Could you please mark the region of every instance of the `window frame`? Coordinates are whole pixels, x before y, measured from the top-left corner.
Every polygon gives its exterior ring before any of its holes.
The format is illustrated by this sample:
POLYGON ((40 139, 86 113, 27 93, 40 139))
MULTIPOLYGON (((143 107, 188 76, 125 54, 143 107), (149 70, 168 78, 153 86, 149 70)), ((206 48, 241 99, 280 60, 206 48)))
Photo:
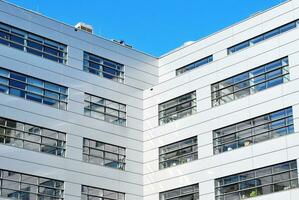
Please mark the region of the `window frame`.
POLYGON ((161 103, 158 106, 158 117, 159 125, 163 125, 194 114, 197 112, 197 105, 196 90, 194 91, 190 92, 177 97, 161 103), (186 100, 181 101, 181 99, 188 97, 189 95, 190 97, 190 98, 186 100), (187 110, 187 115, 179 116, 178 115, 183 113, 184 114, 187 110), (174 102, 174 104, 166 107, 167 103, 168 104, 172 102, 174 102), (184 108, 183 105, 186 104, 191 104, 188 107, 184 108), (167 111, 171 111, 169 110, 174 109, 176 110, 171 112, 167 114, 166 110, 167 111), (165 122, 165 118, 166 119, 170 120, 165 122), (176 115, 176 116, 177 117, 173 118, 172 117, 176 115), (166 115, 164 114, 162 113, 166 113, 166 115))
POLYGON ((247 146, 266 141, 279 137, 295 133, 294 132, 294 127, 293 114, 292 107, 288 107, 283 109, 278 110, 240 122, 214 130, 213 131, 213 143, 214 155, 220 154, 226 152, 237 149, 247 146), (272 116, 276 114, 283 113, 284 113, 282 117, 272 119, 272 116), (284 125, 280 125, 276 127, 272 124, 276 122, 281 123, 282 119, 284 121, 284 125), (267 138, 262 140, 257 141, 258 136, 263 136, 267 134, 267 138), (221 143, 221 140, 230 137, 235 138, 228 141, 221 143), (241 129, 237 128, 246 122, 248 127, 241 129), (263 118, 265 122, 257 124, 256 121, 263 118), (284 135, 277 132, 283 130, 281 129, 285 129, 284 135), (231 132, 229 131, 225 134, 221 134, 226 130, 232 130, 231 132), (245 141, 243 146, 241 143, 239 143, 245 141), (250 125, 248 125, 249 121, 250 125), (265 128, 267 125, 267 129, 265 128), (262 127, 262 129, 258 128, 262 127), (243 136, 241 137, 237 135, 243 136), (228 148, 225 150, 223 149, 228 148))
POLYGON ((234 45, 227 48, 227 55, 230 55, 235 53, 244 49, 246 49, 259 43, 274 37, 282 34, 289 31, 294 29, 298 27, 299 21, 299 20, 294 20, 296 21, 293 21, 266 32, 252 38, 239 43, 234 45), (235 48, 239 47, 242 46, 242 48, 237 49, 235 48), (294 25, 293 27, 290 25, 294 25))
POLYGON ((122 126, 126 126, 127 120, 127 105, 112 100, 97 96, 87 93, 85 93, 84 102, 84 115, 90 117, 97 119, 99 119, 113 124, 122 126), (117 104, 119 108, 118 109, 116 108, 110 107, 105 103, 109 102, 113 104, 117 104), (104 111, 102 111, 96 110, 91 108, 94 106, 98 106, 99 108, 103 108, 104 111), (93 102, 92 98, 102 100, 104 103, 93 102), (117 112, 117 116, 110 113, 107 113, 107 109, 112 111, 117 112), (95 113, 103 116, 104 120, 94 115, 91 113, 95 113), (115 118, 117 119, 113 121, 109 121, 110 117, 115 118), (119 123, 114 123, 115 121, 119 123))
POLYGON ((289 68, 289 60, 287 56, 282 58, 278 59, 268 63, 244 72, 238 74, 222 80, 215 83, 211 84, 211 99, 212 107, 220 106, 233 101, 267 89, 287 82, 290 80, 289 73, 290 75, 289 68), (241 76, 246 75, 248 77, 240 81, 235 82, 234 79, 241 76), (282 64, 271 69, 266 68, 279 62, 282 64), (256 78, 260 78, 264 76, 263 81, 257 82, 256 78), (264 69, 263 71, 254 75, 255 71, 264 69), (274 73, 273 77, 267 77, 274 73), (279 71, 280 71, 278 75, 274 75, 279 71), (283 82, 274 82, 279 80, 283 82), (225 85, 220 88, 221 84, 225 85), (235 89, 239 87, 241 89, 235 89), (245 86, 240 85, 242 84, 245 85, 245 86), (242 93, 239 92, 246 92, 242 93))
POLYGON ((121 64, 117 62, 98 56, 85 51, 83 53, 83 71, 96 75, 102 78, 104 78, 115 81, 120 83, 124 83, 125 81, 125 68, 124 64, 121 64), (114 71, 117 72, 118 75, 105 71, 104 68, 106 68, 114 71), (91 63, 94 64, 98 65, 100 67, 97 69, 95 68, 90 66, 91 63), (116 66, 116 68, 112 68, 114 67, 108 65, 107 63, 110 63, 116 66), (111 76, 115 78, 109 78, 104 76, 111 76), (94 57, 95 60, 90 59, 90 57, 94 57))
POLYGON ((5 91, 0 89, 0 92, 14 96, 20 97, 24 99, 32 101, 55 108, 63 110, 67 110, 68 102, 68 88, 64 86, 50 82, 24 74, 7 69, 0 67, 0 85, 2 87, 7 89, 5 91), (28 81, 30 80, 34 80, 38 82, 42 83, 42 86, 28 81), (37 93, 39 92, 29 90, 28 88, 34 88, 42 92, 42 94, 37 93), (56 94, 60 98, 52 98, 54 97, 45 94, 56 94), (49 88, 49 86, 55 86, 58 91, 52 88, 49 88), (24 80, 19 79, 15 78, 18 76, 24 78, 24 80), (7 83, 1 82, 1 80, 7 80, 7 83), (11 75, 15 76, 12 79, 11 75), (15 85, 19 83, 19 86, 15 85), (32 99, 35 97, 37 99, 32 99), (52 100, 52 104, 50 104, 52 100), (18 92, 20 93, 13 93, 18 92))
POLYGON ((0 196, 2 197, 6 197, 2 194, 4 190, 14 191, 16 192, 12 192, 13 196, 8 196, 7 194, 6 198, 10 198, 13 197, 17 199, 22 199, 20 195, 28 194, 31 195, 35 195, 36 199, 38 197, 45 197, 54 198, 58 200, 63 200, 64 198, 64 181, 38 176, 23 173, 1 169, 0 170, 1 174, 0 175, 0 189, 1 191, 0 196), (6 181, 12 183, 13 183, 19 188, 17 189, 12 189, 3 187, 3 183, 6 181), (24 190, 24 185, 28 185, 27 187, 31 188, 31 187, 35 188, 35 192, 29 191, 24 190), (44 189, 51 190, 54 194, 52 195, 45 193, 39 191, 44 189), (9 179, 4 177, 4 173, 7 173, 9 177, 10 176, 17 176, 14 178, 9 179), (35 182, 25 181, 29 179, 30 178, 36 181, 35 182), (54 186, 45 183, 44 181, 54 185, 54 186), (27 177, 25 178, 22 177, 27 177))
POLYGON ((107 143, 100 141, 95 140, 83 137, 83 161, 88 163, 95 164, 106 167, 109 167, 114 169, 125 170, 126 162, 126 148, 112 144, 107 143), (117 148, 117 153, 110 151, 105 149, 106 146, 111 146, 117 148), (105 161, 117 162, 117 167, 112 167, 108 165, 107 166, 105 161), (90 157, 97 158, 101 160, 102 160, 102 164, 93 162, 90 161, 90 157), (107 153, 110 154, 116 155, 118 159, 116 160, 110 159, 112 158, 107 158, 106 155, 107 153), (103 149, 97 148, 97 143, 101 143, 103 147, 103 149), (99 153, 99 155, 94 155, 94 152, 100 152, 102 153, 102 157, 99 153), (95 145, 95 147, 91 147, 91 143, 92 141, 95 145), (120 153, 120 150, 123 151, 123 154, 120 153), (88 152, 85 151, 87 150, 88 152), (93 153, 90 152, 92 151, 93 153), (88 142, 88 146, 87 144, 88 142))
POLYGON ((198 143, 197 136, 194 136, 189 138, 181 140, 180 141, 169 144, 159 147, 159 168, 160 170, 165 169, 183 164, 194 161, 198 159, 198 143), (173 162, 171 166, 164 166, 163 163, 169 163, 167 162, 173 160, 179 160, 179 163, 174 165, 173 166, 173 162), (163 159, 164 155, 165 157, 169 154, 176 153, 174 152, 182 153, 166 159, 163 159), (165 149, 169 147, 176 146, 174 145, 178 145, 178 148, 173 149, 166 151, 163 152, 163 149, 165 149), (191 150, 191 152, 183 153, 180 152, 189 148, 190 148, 191 150), (183 145, 190 140, 191 144, 185 145, 183 145), (188 162, 187 156, 191 156, 191 158, 188 162), (181 162, 181 159, 186 159, 186 162, 181 162))
POLYGON ((88 197, 101 199, 106 200, 125 200, 125 193, 117 191, 110 190, 96 187, 84 185, 82 185, 81 188, 81 199, 83 200, 88 199, 92 199, 88 197), (89 190, 97 190, 102 194, 101 196, 99 195, 91 194, 90 195, 89 190), (117 195, 117 197, 115 198, 110 197, 112 196, 107 197, 103 195, 105 195, 105 193, 113 193, 117 195), (87 191, 87 192, 85 191, 86 189, 87 191), (103 192, 100 192, 101 191, 103 192))
POLYGON ((63 64, 67 64, 67 45, 61 43, 45 37, 37 35, 4 23, 0 22, 0 33, 4 33, 7 37, 5 38, 0 36, 0 44, 15 48, 34 55, 63 64), (12 37, 22 38, 23 42, 22 44, 11 40, 12 37), (34 44, 41 45, 40 49, 29 46, 30 43, 34 44), (46 51, 46 49, 52 50, 53 51, 57 51, 56 55, 46 51), (54 45, 54 43, 56 45, 56 49, 54 45), (6 29, 6 31, 4 27, 8 28, 6 29))
POLYGON ((205 57, 189 64, 184 66, 177 69, 176 70, 176 76, 178 76, 190 71, 196 68, 198 68, 211 62, 213 62, 213 55, 212 55, 205 57), (196 64, 200 63, 199 65, 195 66, 196 64))
POLYGON ((260 193, 260 189, 264 187, 270 186, 271 190, 268 194, 275 193, 273 192, 283 191, 298 187, 298 173, 297 162, 298 161, 294 160, 289 161, 272 165, 235 174, 215 179, 215 199, 218 200, 226 199, 225 196, 232 195, 240 200, 246 198, 265 195, 265 194, 260 193), (285 173, 289 173, 289 178, 285 180, 275 181, 273 179, 274 176, 279 175, 285 173), (284 183, 289 182, 289 188, 275 191, 275 185, 280 183, 284 183), (288 165, 288 169, 276 172, 274 172, 274 168, 284 165, 288 165), (271 181, 267 183, 263 184, 262 183, 260 178, 271 177, 271 181), (257 173, 267 169, 271 169, 270 173, 263 174, 258 176, 257 173), (242 187, 247 184, 240 185, 243 183, 249 183, 250 180, 255 185, 251 187, 242 187), (227 192, 223 192, 224 188, 232 191, 227 192), (224 185, 225 180, 230 181, 224 185), (295 182, 295 186, 293 188, 293 182, 295 182), (258 184, 258 180, 259 180, 261 184, 258 184), (249 191, 251 193, 246 193, 249 191), (292 176, 295 174, 295 177, 292 176))

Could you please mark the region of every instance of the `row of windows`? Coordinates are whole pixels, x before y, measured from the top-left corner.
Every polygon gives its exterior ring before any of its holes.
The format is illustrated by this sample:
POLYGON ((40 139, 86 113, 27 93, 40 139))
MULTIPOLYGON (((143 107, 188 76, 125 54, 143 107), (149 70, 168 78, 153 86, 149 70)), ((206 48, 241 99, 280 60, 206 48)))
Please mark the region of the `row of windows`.
POLYGON ((193 92, 186 94, 180 96, 171 100, 159 104, 159 124, 165 124, 176 120, 193 114, 196 113, 196 91, 193 91, 193 92))
POLYGON ((297 164, 296 160, 291 161, 270 166, 262 168, 249 171, 242 173, 221 178, 215 180, 215 192, 216 200, 239 200, 247 198, 254 197, 271 193, 275 192, 282 191, 298 187, 298 177, 297 164))
MULTIPOLYGON (((42 152, 59 156, 65 156, 66 146, 66 133, 64 133, 33 125, 12 120, 3 118, 0 117, 0 144, 4 144, 7 145, 26 149, 39 152, 42 152)), ((85 138, 83 140, 83 161, 99 165, 122 170, 126 170, 125 169, 126 148, 93 140, 85 138)))
POLYGON ((35 55, 55 61, 61 63, 66 63, 67 47, 66 45, 48 39, 28 32, 20 29, 0 22, 0 44, 6 45, 35 55))
MULTIPOLYGON (((20 97, 22 98, 40 103, 64 110, 67 110, 68 89, 69 88, 52 83, 23 74, 19 73, 9 70, 0 68, 0 92, 20 97)), ((126 125, 126 105, 113 101, 99 97, 88 94, 85 94, 85 101, 84 114, 88 116, 100 119, 115 124, 122 125, 126 125)))
POLYGON ((118 146, 105 143, 98 141, 92 140, 85 138, 84 137, 83 146, 83 160, 87 162, 92 163, 103 166, 105 166, 122 170, 125 170, 125 148, 123 147, 118 146))
POLYGON ((82 186, 81 195, 81 200, 125 200, 125 193, 103 189, 102 188, 98 188, 87 186, 82 186))
MULTIPOLYGON (((297 160, 292 160, 294 161, 290 161, 269 166, 237 174, 219 178, 215 180, 215 200, 239 200, 258 196, 272 193, 274 192, 283 191, 298 187, 298 179, 297 160)), ((198 183, 193 185, 187 186, 167 191, 160 192, 159 199, 162 200, 199 200, 199 192, 198 183)))
POLYGON ((216 154, 242 147, 274 138, 282 136, 289 134, 294 133, 293 119, 292 108, 291 107, 284 109, 268 114, 238 123, 229 126, 213 131, 213 137, 214 153, 216 154))
POLYGON ((3 118, 0 118, 0 143, 21 148, 28 149, 34 151, 43 152, 60 156, 65 156, 66 140, 66 134, 61 132, 56 131, 44 128, 29 124, 3 118))
MULTIPOLYGON (((3 118, 0 117, 0 144, 3 144, 26 149, 39 152, 42 152, 59 156, 65 156, 66 144, 66 134, 64 133, 33 125, 12 120, 3 118)), ((126 148, 118 146, 84 138, 83 141, 83 161, 116 169, 125 170, 126 148)))
POLYGON ((41 177, 26 174, 4 170, 0 170, 0 196, 3 197, 22 200, 44 200, 48 199, 55 200, 63 200, 64 190, 64 182, 62 181, 41 177))
POLYGON ((209 55, 211 56, 206 57, 192 63, 180 68, 176 70, 176 75, 179 75, 194 69, 209 63, 213 61, 213 55, 209 55))
MULTIPOLYGON (((64 183, 63 181, 40 177, 12 171, 4 170, 0 170, 0 196, 7 198, 23 200, 64 200, 64 183)), ((98 188, 87 186, 82 186, 81 191, 81 200, 125 200, 125 194, 120 192, 114 191, 98 188)))
MULTIPOLYGON (((289 134, 294 133, 294 127, 292 107, 288 107, 271 113, 260 116, 244 121, 221 128, 213 131, 213 144, 214 154, 217 154, 232 150, 275 138, 289 134)), ((170 144, 163 146, 159 148, 159 169, 162 169, 174 166, 193 161, 198 159, 197 136, 186 139, 170 144)))
MULTIPOLYGON (((4 45, 27 52, 56 62, 66 64, 67 60, 67 46, 63 44, 57 42, 46 38, 26 31, 6 24, 0 22, 0 44, 4 45)), ((83 70, 93 74, 119 82, 124 84, 124 65, 89 53, 84 51, 83 58, 83 70)))
POLYGON ((296 20, 296 21, 288 23, 272 30, 260 35, 253 38, 245 41, 233 46, 228 48, 227 50, 228 54, 231 54, 237 52, 241 50, 249 47, 266 40, 278 35, 279 35, 293 29, 297 28, 299 24, 299 20, 296 20))
POLYGON ((162 169, 174 166, 192 161, 198 159, 197 137, 196 136, 191 138, 190 138, 171 144, 164 146, 159 148, 159 168, 162 169))
MULTIPOLYGON (((6 45, 45 58, 61 63, 66 63, 67 57, 67 46, 52 40, 39 36, 9 25, 0 22, 0 44, 6 45)), ((83 70, 93 74, 119 82, 124 83, 124 65, 89 53, 84 51, 83 58, 83 70)), ((289 23, 246 41, 233 46, 228 48, 228 54, 234 53, 248 47, 265 40, 293 29, 297 27, 299 23, 299 20, 289 23)), ((213 55, 210 55, 186 66, 180 68, 176 70, 176 75, 182 74, 193 69, 213 61, 213 55)))
POLYGON ((119 125, 126 125, 126 105, 100 97, 92 95, 85 93, 84 115, 88 116, 103 120, 108 122, 111 123, 119 125))
POLYGON ((47 105, 64 110, 68 109, 67 108, 68 88, 52 83, 39 79, 34 78, 30 76, 12 71, 6 69, 0 68, 0 92, 16 96, 47 105))
MULTIPOLYGON (((287 56, 264 65, 257 67, 253 69, 215 83, 211 85, 211 98, 212 106, 218 106, 241 98, 255 93, 281 84, 289 81, 289 61, 287 56)), ((159 125, 165 124, 176 120, 196 113, 196 91, 186 94, 180 96, 175 98, 159 104, 159 125)))
POLYGON ((211 85, 212 94, 212 106, 218 106, 246 96, 289 81, 289 75, 288 58, 286 57, 261 66, 240 74, 221 81, 211 85))
MULTIPOLYGON (((274 29, 262 34, 250 39, 237 44, 227 48, 227 52, 228 54, 232 54, 239 51, 247 48, 261 42, 271 38, 278 35, 282 34, 290 30, 292 30, 298 27, 299 25, 299 19, 295 21, 291 22, 274 29)), ((213 61, 213 54, 209 56, 201 59, 183 67, 176 69, 176 75, 179 75, 208 63, 213 61)))

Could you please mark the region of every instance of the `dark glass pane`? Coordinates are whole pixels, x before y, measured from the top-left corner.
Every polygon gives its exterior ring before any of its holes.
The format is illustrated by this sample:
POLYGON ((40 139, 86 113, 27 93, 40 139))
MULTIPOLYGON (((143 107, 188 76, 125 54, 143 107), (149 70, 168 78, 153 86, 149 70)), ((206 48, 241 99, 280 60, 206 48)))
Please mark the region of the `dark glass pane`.
POLYGON ((287 182, 276 183, 273 185, 274 189, 274 192, 281 191, 288 189, 290 189, 291 188, 290 183, 290 181, 285 181, 287 182))
POLYGON ((15 96, 23 97, 24 99, 25 95, 25 92, 24 91, 12 88, 11 87, 9 93, 15 96))
POLYGON ((9 88, 5 86, 1 85, 0 86, 0 92, 8 94, 7 93, 9 92, 9 88))
POLYGON ((280 28, 281 33, 285 32, 292 29, 296 28, 296 22, 292 22, 292 23, 285 25, 280 28))
POLYGON ((41 104, 42 100, 42 97, 41 96, 30 93, 27 93, 26 95, 26 99, 32 100, 38 102, 40 102, 41 104))
POLYGON ((58 104, 59 106, 58 101, 52 99, 46 98, 44 98, 43 101, 44 104, 52 106, 58 108, 58 104))
POLYGON ((26 76, 12 72, 10 74, 10 78, 11 78, 24 82, 26 82, 26 76))
POLYGON ((25 90, 26 86, 26 84, 18 81, 12 80, 10 80, 9 85, 11 86, 25 90))
POLYGON ((27 47, 27 52, 28 52, 35 55, 40 56, 42 56, 42 52, 40 52, 40 51, 28 48, 27 47))
POLYGON ((54 61, 58 62, 60 60, 56 57, 45 53, 43 53, 43 57, 51 60, 54 61))
POLYGON ((0 43, 8 46, 9 44, 10 43, 6 40, 9 40, 10 36, 10 35, 4 32, 0 31, 0 43))
POLYGON ((265 34, 264 35, 264 39, 268 39, 275 36, 276 35, 280 34, 280 32, 279 28, 277 29, 275 29, 265 34))
POLYGON ((238 51, 245 48, 249 47, 250 45, 248 41, 244 42, 240 44, 235 46, 235 51, 238 51))
POLYGON ((19 36, 11 35, 11 41, 12 41, 19 44, 24 45, 24 36, 19 36))
POLYGON ((253 44, 254 44, 258 43, 264 40, 263 34, 262 36, 259 36, 254 38, 249 41, 253 44))
POLYGON ((59 51, 52 48, 46 47, 44 47, 44 52, 45 52, 52 55, 57 56, 59 55, 59 51))

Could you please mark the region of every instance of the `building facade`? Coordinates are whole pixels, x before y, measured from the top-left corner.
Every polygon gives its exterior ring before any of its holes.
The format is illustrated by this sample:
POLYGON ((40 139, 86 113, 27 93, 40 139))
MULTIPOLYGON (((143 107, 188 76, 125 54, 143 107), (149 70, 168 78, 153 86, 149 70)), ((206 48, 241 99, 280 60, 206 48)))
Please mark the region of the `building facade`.
POLYGON ((298 117, 299 113, 299 0, 290 0, 207 37, 174 50, 158 58, 136 50, 127 45, 99 37, 86 31, 91 29, 70 26, 6 2, 0 1, 0 181, 0 199, 45 200, 216 200, 237 200, 251 198, 262 200, 297 200, 299 196, 297 166, 299 155, 298 117))

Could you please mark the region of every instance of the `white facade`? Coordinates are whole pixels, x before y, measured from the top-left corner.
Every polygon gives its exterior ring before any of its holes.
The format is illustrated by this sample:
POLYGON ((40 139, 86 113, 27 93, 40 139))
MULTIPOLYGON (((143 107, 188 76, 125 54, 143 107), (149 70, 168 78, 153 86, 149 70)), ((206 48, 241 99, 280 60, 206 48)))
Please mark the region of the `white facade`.
MULTIPOLYGON (((199 200, 215 200, 215 179, 281 163, 299 159, 298 117, 299 113, 299 31, 298 27, 249 47, 233 54, 228 54, 227 48, 299 19, 299 0, 290 0, 261 14, 257 15, 210 36, 157 58, 80 30, 76 31, 74 27, 67 25, 5 2, 0 1, 0 21, 18 28, 67 45, 67 64, 62 64, 0 44, 1 67, 30 76, 64 86, 68 88, 68 106, 67 111, 55 108, 0 92, 0 117, 30 124, 67 133, 65 157, 57 156, 16 147, 0 144, 0 169, 7 170, 64 181, 64 200, 81 200, 81 185, 90 186, 125 193, 125 200, 159 200, 159 193, 189 185, 199 184, 199 200), (234 124, 270 113, 288 107, 293 107, 294 133, 215 155, 213 149, 213 131, 234 124), (288 56, 290 77, 289 81, 219 106, 211 106, 211 85, 215 83, 279 59, 288 56), (126 148, 126 164, 125 171, 88 163, 83 161, 83 137, 126 148), (115 125, 111 123, 84 115, 84 93, 90 94, 125 104, 127 120, 126 126, 115 125), (194 161, 168 168, 159 170, 159 147, 183 140, 197 135, 198 158, 194 161), (196 113, 169 123, 160 125, 158 116, 159 104, 196 90, 196 113), (83 71, 83 52, 87 52, 125 65, 125 80, 124 84, 94 75, 83 71), (213 61, 176 77, 175 70, 213 54, 213 61)), ((299 189, 296 188, 255 197, 261 200, 297 200, 299 196, 299 189)))

